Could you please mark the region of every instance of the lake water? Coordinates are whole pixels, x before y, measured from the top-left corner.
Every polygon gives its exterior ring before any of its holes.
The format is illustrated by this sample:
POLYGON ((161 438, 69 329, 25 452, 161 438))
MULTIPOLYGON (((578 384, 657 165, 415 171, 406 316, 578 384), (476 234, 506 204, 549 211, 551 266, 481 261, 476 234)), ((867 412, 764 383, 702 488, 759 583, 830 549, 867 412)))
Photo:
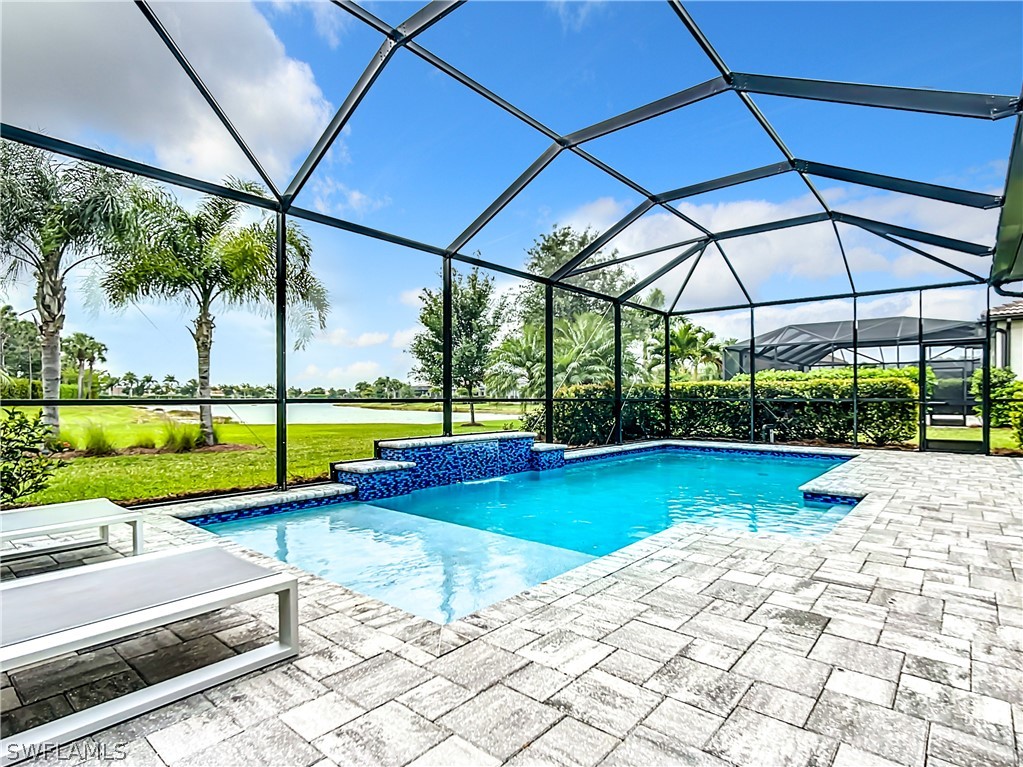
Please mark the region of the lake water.
MULTIPOLYGON (((342 406, 314 402, 309 404, 288 405, 288 423, 321 424, 395 423, 404 424, 441 424, 444 417, 441 412, 389 410, 342 406)), ((231 418, 234 422, 254 425, 275 423, 276 407, 270 403, 250 405, 213 405, 213 415, 231 418)), ((489 413, 477 408, 476 420, 498 420, 502 422, 516 420, 518 415, 489 413)), ((470 421, 469 413, 456 413, 452 417, 456 424, 470 421)), ((168 410, 191 410, 198 412, 197 408, 174 405, 162 408, 149 408, 168 410)))

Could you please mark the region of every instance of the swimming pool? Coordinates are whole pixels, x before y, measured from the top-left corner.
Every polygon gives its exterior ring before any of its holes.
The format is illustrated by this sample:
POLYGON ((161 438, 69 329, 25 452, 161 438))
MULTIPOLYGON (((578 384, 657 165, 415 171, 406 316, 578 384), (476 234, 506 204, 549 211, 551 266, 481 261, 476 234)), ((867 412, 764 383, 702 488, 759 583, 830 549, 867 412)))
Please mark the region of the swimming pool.
POLYGON ((210 531, 412 613, 444 624, 580 565, 685 521, 724 529, 815 536, 829 531, 850 509, 848 505, 806 504, 798 487, 845 460, 841 459, 666 450, 571 464, 560 470, 522 473, 480 481, 418 490, 410 494, 366 503, 340 503, 309 510, 203 525, 210 531))

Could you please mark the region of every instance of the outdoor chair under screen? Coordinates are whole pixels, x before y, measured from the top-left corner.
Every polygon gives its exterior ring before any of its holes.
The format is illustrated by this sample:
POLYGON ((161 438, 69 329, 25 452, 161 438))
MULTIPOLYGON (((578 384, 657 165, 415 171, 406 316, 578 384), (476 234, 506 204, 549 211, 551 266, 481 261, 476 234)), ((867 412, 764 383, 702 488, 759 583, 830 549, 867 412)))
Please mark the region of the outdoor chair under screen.
POLYGON ((98 545, 109 544, 109 525, 123 523, 131 525, 133 533, 133 553, 137 555, 143 552, 143 513, 121 507, 105 498, 93 499, 29 507, 0 512, 0 545, 18 539, 46 537, 83 530, 99 529, 99 539, 84 539, 52 540, 43 544, 18 549, 6 548, 0 552, 0 557, 6 560, 98 545))
POLYGON ((295 656, 298 651, 298 624, 297 579, 242 559, 213 543, 132 557, 10 581, 0 585, 0 667, 17 677, 17 668, 50 660, 63 654, 121 639, 142 631, 271 594, 278 596, 279 641, 253 649, 0 740, 0 764, 12 764, 47 748, 72 741, 266 665, 295 656))

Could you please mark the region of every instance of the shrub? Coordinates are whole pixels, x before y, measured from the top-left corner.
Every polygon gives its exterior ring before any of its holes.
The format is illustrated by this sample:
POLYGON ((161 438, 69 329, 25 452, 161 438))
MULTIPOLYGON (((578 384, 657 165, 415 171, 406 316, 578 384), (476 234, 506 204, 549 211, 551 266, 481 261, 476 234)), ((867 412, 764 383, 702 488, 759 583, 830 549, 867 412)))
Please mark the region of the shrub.
POLYGON ((55 472, 66 464, 54 458, 46 446, 52 437, 49 427, 43 423, 40 410, 31 416, 20 410, 3 410, 3 417, 0 421, 0 501, 9 504, 20 498, 45 489, 55 472))
MULTIPOLYGON (((42 399, 42 381, 36 380, 29 381, 23 378, 12 378, 4 377, 0 382, 0 399, 42 399)), ((77 384, 62 384, 60 386, 60 399, 77 399, 77 384)))
POLYGON ((161 450, 170 453, 181 453, 188 452, 204 444, 201 430, 198 424, 184 423, 173 419, 169 419, 163 424, 161 450))
MULTIPOLYGON (((1023 400, 1023 381, 1017 380, 1014 372, 1008 367, 990 368, 990 426, 996 428, 1010 426, 1010 416, 1013 406, 1013 400, 1023 400)), ((970 394, 979 401, 974 408, 974 412, 978 417, 983 418, 983 405, 981 401, 983 390, 983 368, 974 371, 970 383, 970 394)))
POLYGON ((1012 403, 1010 408, 1008 419, 1014 441, 1019 448, 1023 450, 1023 400, 1012 403))
POLYGON ((101 424, 89 422, 82 433, 79 447, 85 456, 94 457, 103 457, 117 454, 117 450, 101 424))
MULTIPOLYGON (((752 424, 757 436, 763 436, 768 426, 774 427, 776 439, 783 441, 845 443, 853 440, 852 378, 811 376, 796 380, 771 379, 762 382, 758 374, 756 386, 756 407, 752 424)), ((748 440, 750 433, 749 381, 726 381, 675 382, 671 388, 671 437, 748 440)), ((858 424, 860 437, 878 446, 906 441, 916 434, 918 388, 915 381, 888 375, 871 377, 859 382, 858 424)), ((609 384, 571 386, 558 392, 554 416, 555 440, 576 445, 606 442, 613 429, 613 386, 609 384)), ((629 398, 623 403, 622 422, 623 438, 630 439, 666 436, 661 387, 639 385, 631 389, 629 398)), ((541 406, 528 413, 523 423, 526 429, 543 432, 544 410, 541 406)))

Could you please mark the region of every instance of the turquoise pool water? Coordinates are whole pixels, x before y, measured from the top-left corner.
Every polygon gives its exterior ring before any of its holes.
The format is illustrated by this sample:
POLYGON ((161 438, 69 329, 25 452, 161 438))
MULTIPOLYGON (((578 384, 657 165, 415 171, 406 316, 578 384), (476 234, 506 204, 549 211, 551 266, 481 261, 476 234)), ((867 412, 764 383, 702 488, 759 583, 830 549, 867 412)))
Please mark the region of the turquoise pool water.
POLYGON ((344 503, 303 511, 204 525, 210 531, 408 611, 441 623, 449 622, 580 565, 682 522, 712 525, 717 528, 815 536, 828 531, 851 507, 805 504, 797 487, 842 462, 837 460, 750 456, 672 451, 570 465, 562 470, 523 473, 478 482, 428 489, 372 503, 344 503))

